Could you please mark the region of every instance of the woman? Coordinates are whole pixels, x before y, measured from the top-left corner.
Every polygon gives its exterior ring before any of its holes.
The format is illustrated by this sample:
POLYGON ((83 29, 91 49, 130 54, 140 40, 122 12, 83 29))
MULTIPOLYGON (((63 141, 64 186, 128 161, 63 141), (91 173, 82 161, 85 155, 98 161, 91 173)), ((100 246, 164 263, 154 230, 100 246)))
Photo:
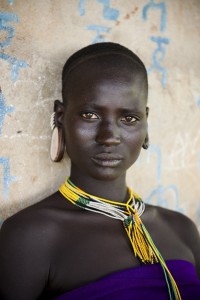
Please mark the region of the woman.
POLYGON ((199 299, 200 285, 196 272, 200 275, 200 241, 198 232, 192 221, 179 213, 147 204, 144 211, 144 204, 139 197, 127 188, 125 179, 127 169, 136 161, 142 148, 148 149, 147 119, 148 115, 147 101, 148 87, 146 69, 140 59, 128 49, 118 44, 110 43, 100 43, 81 49, 70 57, 63 68, 63 103, 56 101, 52 123, 53 134, 51 154, 53 160, 60 161, 65 147, 71 161, 71 169, 70 178, 61 187, 59 191, 40 202, 14 215, 3 224, 0 236, 0 291, 1 299, 31 300, 36 299, 127 299, 147 299, 199 299))

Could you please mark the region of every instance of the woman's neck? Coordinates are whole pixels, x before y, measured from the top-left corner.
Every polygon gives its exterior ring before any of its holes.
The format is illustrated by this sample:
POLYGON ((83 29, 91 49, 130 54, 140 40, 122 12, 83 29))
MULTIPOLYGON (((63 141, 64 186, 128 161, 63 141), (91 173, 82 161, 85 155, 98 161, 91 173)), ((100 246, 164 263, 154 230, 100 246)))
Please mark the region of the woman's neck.
POLYGON ((119 202, 125 202, 128 200, 129 196, 127 189, 125 178, 125 174, 117 179, 108 181, 100 180, 93 178, 90 177, 85 174, 78 172, 71 170, 70 180, 78 187, 88 193, 102 198, 119 202))

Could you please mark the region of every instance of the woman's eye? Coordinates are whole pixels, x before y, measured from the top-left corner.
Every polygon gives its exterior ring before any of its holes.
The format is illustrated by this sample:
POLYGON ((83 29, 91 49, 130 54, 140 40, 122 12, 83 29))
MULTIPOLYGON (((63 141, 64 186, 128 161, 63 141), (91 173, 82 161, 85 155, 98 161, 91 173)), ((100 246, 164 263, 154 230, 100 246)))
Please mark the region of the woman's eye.
POLYGON ((122 121, 126 123, 133 123, 137 121, 137 119, 133 116, 125 116, 121 118, 121 122, 122 121))
POLYGON ((81 116, 86 119, 90 119, 88 120, 93 119, 98 119, 98 117, 95 113, 87 112, 85 113, 81 113, 81 116))

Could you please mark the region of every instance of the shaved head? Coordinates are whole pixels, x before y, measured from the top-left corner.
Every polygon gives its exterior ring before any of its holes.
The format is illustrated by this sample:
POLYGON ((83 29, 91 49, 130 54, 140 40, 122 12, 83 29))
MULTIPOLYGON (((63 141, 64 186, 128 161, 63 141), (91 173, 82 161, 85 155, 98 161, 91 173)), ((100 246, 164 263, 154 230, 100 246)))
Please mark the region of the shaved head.
POLYGON ((65 64, 63 68, 62 77, 62 95, 64 104, 68 103, 67 102, 68 89, 70 89, 70 84, 73 79, 73 71, 78 72, 82 72, 82 76, 84 76, 84 65, 95 64, 95 67, 100 73, 102 69, 104 72, 108 72, 108 74, 113 71, 116 75, 117 73, 124 74, 125 78, 132 77, 137 77, 144 82, 144 87, 146 91, 146 99, 148 92, 148 85, 147 72, 143 62, 141 60, 137 55, 127 48, 119 44, 110 42, 108 43, 99 43, 90 45, 79 50, 69 57, 65 64))

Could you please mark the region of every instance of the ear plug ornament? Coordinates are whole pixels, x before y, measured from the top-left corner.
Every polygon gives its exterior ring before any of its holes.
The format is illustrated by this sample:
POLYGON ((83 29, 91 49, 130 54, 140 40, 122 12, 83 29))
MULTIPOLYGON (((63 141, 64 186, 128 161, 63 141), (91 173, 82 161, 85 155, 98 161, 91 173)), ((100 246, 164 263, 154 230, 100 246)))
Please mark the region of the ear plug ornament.
POLYGON ((147 150, 149 147, 149 140, 148 135, 145 139, 145 140, 142 146, 143 148, 143 149, 147 150))
POLYGON ((55 118, 56 116, 56 112, 55 112, 51 114, 50 124, 52 132, 51 142, 50 149, 50 157, 53 162, 60 162, 62 159, 64 155, 65 150, 64 135, 63 131, 61 127, 56 126, 55 118))

